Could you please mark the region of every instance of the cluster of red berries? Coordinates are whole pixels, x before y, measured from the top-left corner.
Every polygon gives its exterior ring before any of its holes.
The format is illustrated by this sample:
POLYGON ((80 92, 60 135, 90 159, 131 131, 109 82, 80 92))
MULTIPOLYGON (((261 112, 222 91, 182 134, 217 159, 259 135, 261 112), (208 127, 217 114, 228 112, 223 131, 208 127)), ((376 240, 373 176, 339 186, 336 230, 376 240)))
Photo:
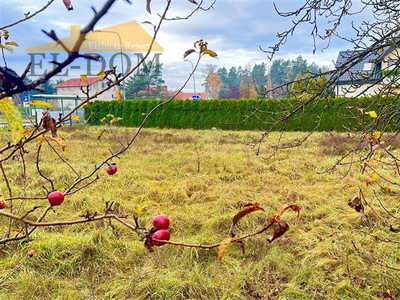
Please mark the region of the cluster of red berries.
MULTIPOLYGON (((47 197, 48 201, 51 204, 49 205, 56 206, 61 205, 64 200, 64 196, 61 192, 57 191, 52 191, 54 192, 49 193, 47 197)), ((113 175, 117 172, 117 168, 116 164, 110 164, 106 170, 109 175, 113 175)), ((6 204, 2 201, 0 201, 0 209, 2 209, 6 207, 6 204)))
MULTIPOLYGON (((157 215, 159 216, 154 217, 152 221, 153 226, 150 230, 150 237, 159 240, 169 240, 170 236, 170 232, 168 231, 169 225, 170 223, 168 218, 162 215, 157 215)), ((152 245, 157 246, 163 246, 165 243, 162 242, 152 241, 152 245)))
MULTIPOLYGON (((50 205, 55 206, 61 205, 64 200, 64 196, 61 192, 57 191, 52 191, 54 192, 49 193, 47 197, 47 199, 50 204, 50 205)), ((116 164, 110 164, 106 170, 109 175, 113 175, 117 172, 117 168, 116 164)), ((5 202, 1 201, 0 202, 0 209, 4 209, 6 206, 5 202)))

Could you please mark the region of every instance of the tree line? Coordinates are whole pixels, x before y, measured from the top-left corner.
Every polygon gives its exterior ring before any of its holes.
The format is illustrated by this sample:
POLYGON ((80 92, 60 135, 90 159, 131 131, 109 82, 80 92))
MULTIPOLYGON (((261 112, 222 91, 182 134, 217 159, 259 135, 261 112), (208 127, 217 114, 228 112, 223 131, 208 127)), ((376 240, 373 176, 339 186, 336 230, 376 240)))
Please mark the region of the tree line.
POLYGON ((232 67, 228 70, 226 67, 218 68, 214 65, 207 65, 204 73, 205 81, 203 85, 212 98, 217 99, 254 99, 263 96, 275 98, 304 96, 309 89, 315 89, 326 81, 326 76, 316 76, 326 69, 326 67, 319 67, 315 62, 309 63, 299 55, 296 59, 284 59, 282 58, 274 60, 269 68, 265 63, 257 64, 253 66, 249 65, 245 67, 232 67), (289 85, 281 88, 276 87, 287 84, 289 85), (288 84, 295 81, 297 81, 293 84, 288 84))

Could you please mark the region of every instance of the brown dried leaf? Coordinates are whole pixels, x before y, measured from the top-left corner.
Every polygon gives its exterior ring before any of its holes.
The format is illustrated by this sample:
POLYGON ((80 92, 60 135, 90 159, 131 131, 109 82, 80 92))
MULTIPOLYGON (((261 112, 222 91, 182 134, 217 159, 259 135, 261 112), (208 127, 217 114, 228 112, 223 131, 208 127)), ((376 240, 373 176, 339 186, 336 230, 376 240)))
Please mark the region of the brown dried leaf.
POLYGON ((151 14, 151 7, 150 9, 151 0, 147 0, 146 10, 151 14))
POLYGON ((53 137, 57 137, 57 133, 56 120, 53 118, 52 118, 49 110, 47 110, 42 113, 43 114, 42 119, 43 128, 51 132, 53 137))
POLYGON ((152 239, 147 238, 145 241, 144 246, 147 248, 150 253, 154 252, 154 250, 152 246, 153 246, 153 244, 151 240, 152 239))
POLYGON ((195 49, 190 49, 186 51, 185 52, 183 58, 185 59, 187 56, 195 52, 195 49))
POLYGON ((357 212, 362 214, 363 216, 364 214, 364 207, 362 203, 362 199, 361 192, 358 193, 358 194, 354 196, 350 202, 348 203, 349 207, 350 207, 356 210, 357 212))
POLYGON ((222 260, 224 253, 227 248, 231 243, 233 239, 234 238, 227 238, 221 242, 219 247, 218 254, 218 259, 221 260, 222 260))
POLYGON ((148 24, 153 26, 154 28, 154 24, 149 21, 145 21, 141 23, 144 24, 148 24))
POLYGON ((274 230, 273 235, 268 238, 268 242, 271 242, 276 239, 283 235, 289 229, 289 225, 285 222, 281 220, 280 222, 274 223, 274 230))
POLYGON ((265 211, 265 209, 258 203, 247 203, 243 208, 243 209, 236 214, 233 219, 233 226, 235 226, 238 221, 246 215, 255 211, 265 211))

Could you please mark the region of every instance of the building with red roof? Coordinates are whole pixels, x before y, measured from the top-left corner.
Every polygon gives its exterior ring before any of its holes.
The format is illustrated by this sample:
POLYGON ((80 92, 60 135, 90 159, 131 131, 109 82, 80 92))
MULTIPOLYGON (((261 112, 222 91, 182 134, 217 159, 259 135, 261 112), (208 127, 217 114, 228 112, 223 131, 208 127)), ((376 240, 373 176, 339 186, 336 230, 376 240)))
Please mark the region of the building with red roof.
MULTIPOLYGON (((82 90, 82 88, 85 92, 87 87, 89 87, 90 94, 94 94, 103 89, 107 86, 102 77, 87 77, 87 83, 82 80, 82 78, 73 78, 65 81, 57 85, 56 86, 56 94, 59 95, 69 96, 70 95, 82 97, 86 97, 82 90)), ((117 87, 113 87, 102 94, 95 99, 102 100, 114 100, 117 87)))
POLYGON ((212 99, 208 92, 198 93, 191 93, 179 92, 179 90, 177 90, 173 92, 173 95, 176 95, 174 99, 181 100, 190 100, 194 99, 199 100, 208 100, 212 99))

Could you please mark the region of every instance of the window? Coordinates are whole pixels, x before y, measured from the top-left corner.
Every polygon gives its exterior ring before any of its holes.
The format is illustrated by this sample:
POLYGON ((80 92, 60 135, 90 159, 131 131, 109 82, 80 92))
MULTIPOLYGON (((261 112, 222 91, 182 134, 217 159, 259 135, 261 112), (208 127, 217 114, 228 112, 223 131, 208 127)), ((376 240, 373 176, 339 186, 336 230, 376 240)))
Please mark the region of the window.
POLYGON ((362 70, 365 71, 372 71, 373 65, 373 63, 364 63, 363 68, 362 70))
POLYGON ((388 63, 388 70, 391 71, 395 69, 397 65, 397 61, 395 60, 389 60, 388 63))

